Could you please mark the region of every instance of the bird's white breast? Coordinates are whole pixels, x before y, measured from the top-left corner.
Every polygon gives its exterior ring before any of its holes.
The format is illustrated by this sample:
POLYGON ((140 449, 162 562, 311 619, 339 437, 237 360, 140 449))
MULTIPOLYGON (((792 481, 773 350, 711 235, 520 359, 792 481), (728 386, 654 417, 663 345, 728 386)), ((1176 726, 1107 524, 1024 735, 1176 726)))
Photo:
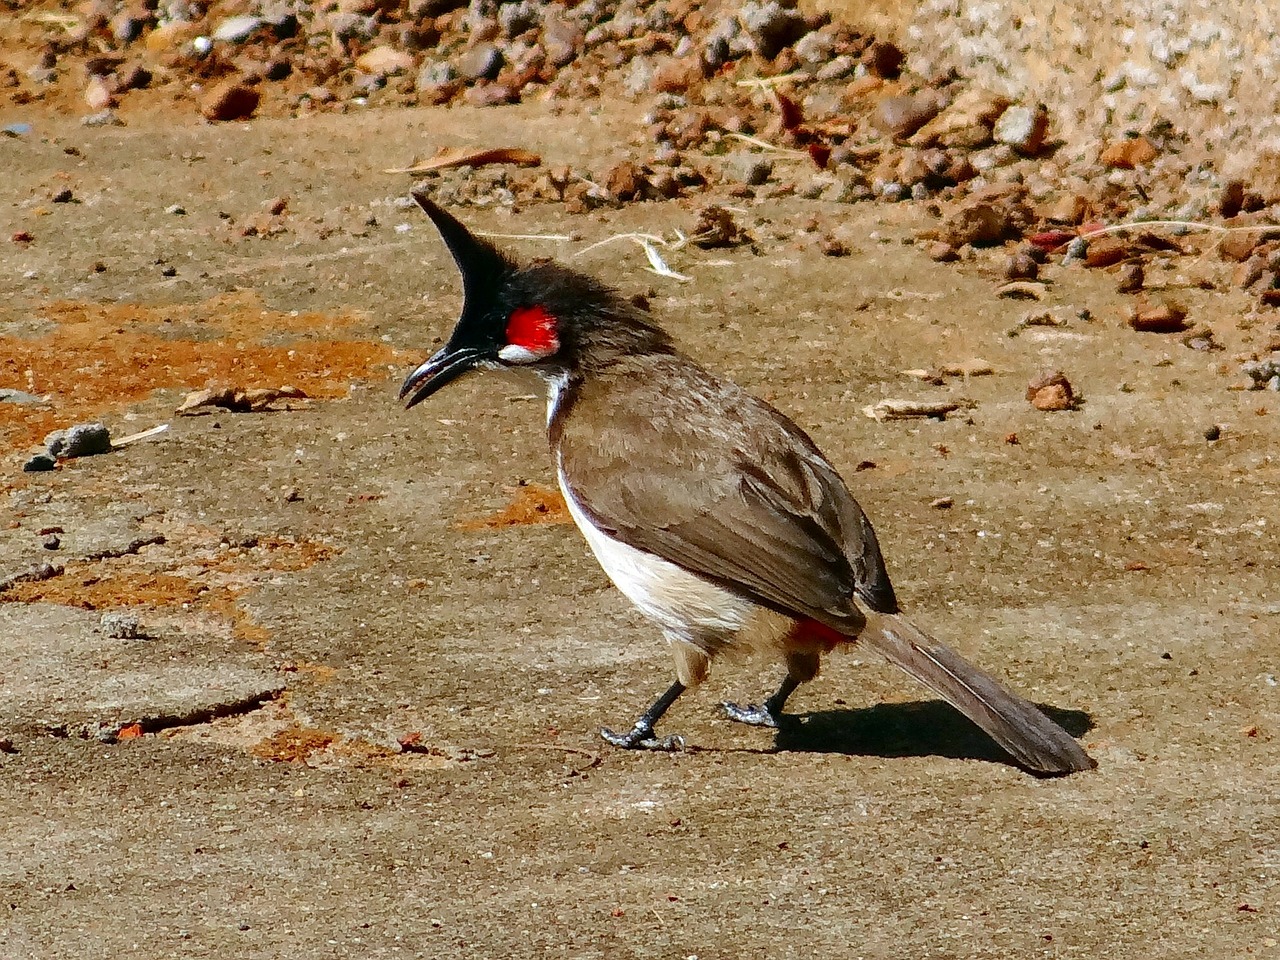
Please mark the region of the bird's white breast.
MULTIPOLYGON (((792 627, 791 619, 762 607, 744 597, 708 581, 663 558, 617 540, 592 523, 564 477, 563 466, 557 462, 557 478, 569 512, 609 579, 642 613, 660 626, 669 639, 690 643, 710 653, 734 643, 756 648, 775 645, 792 627)), ((548 420, 554 417, 565 383, 561 380, 549 381, 548 420)))
POLYGON ((592 523, 575 500, 561 473, 560 485, 570 512, 601 566, 612 581, 645 615, 654 620, 666 631, 683 639, 692 639, 699 634, 731 635, 741 630, 756 606, 662 558, 630 546, 607 535, 592 523))
POLYGON ((594 525, 574 498, 561 472, 559 482, 570 513, 604 571, 621 592, 647 617, 659 625, 669 640, 687 642, 710 654, 726 647, 735 646, 745 650, 775 648, 792 627, 793 621, 691 573, 667 560, 624 543, 606 534, 594 525))

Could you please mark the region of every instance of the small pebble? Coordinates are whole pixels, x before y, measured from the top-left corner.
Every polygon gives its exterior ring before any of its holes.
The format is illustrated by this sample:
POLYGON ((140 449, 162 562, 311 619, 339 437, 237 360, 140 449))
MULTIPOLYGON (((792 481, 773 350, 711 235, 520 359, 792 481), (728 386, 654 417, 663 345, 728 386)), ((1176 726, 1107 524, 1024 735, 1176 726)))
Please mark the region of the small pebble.
POLYGON ((729 171, 734 178, 749 186, 758 186, 767 182, 773 172, 773 164, 771 160, 752 153, 736 153, 727 158, 729 171))
POLYGON ((1223 431, 1219 425, 1214 424, 1203 430, 1203 435, 1206 441, 1210 442, 1214 442, 1220 439, 1223 431))
POLYGON ((930 504, 930 507, 934 509, 948 509, 954 506, 954 499, 950 496, 933 499, 930 504))
POLYGON ((998 142, 1012 147, 1019 152, 1027 156, 1035 156, 1043 146, 1048 129, 1048 116, 1043 107, 1032 107, 1015 105, 1009 107, 1000 115, 993 128, 994 139, 998 142))
POLYGON ((956 247, 968 244, 975 246, 991 246, 1018 235, 1019 229, 1014 210, 1002 203, 976 200, 952 211, 946 218, 942 226, 940 239, 956 247))
POLYGON ((222 20, 212 34, 212 40, 226 42, 240 42, 246 40, 264 23, 259 17, 250 15, 237 15, 222 20))
POLYGON ((1135 137, 1110 144, 1101 151, 1098 161, 1105 167, 1120 170, 1129 170, 1151 162, 1159 156, 1159 151, 1146 137, 1135 137))
POLYGON ((1145 278, 1144 268, 1140 262, 1133 262, 1124 265, 1120 271, 1116 287, 1117 291, 1121 293, 1135 293, 1143 289, 1145 278))
POLYGON ((46 401, 40 396, 24 391, 13 388, 0 388, 0 402, 4 402, 13 403, 21 405, 43 405, 46 401))
POLYGON ((172 204, 164 210, 166 214, 177 216, 185 216, 187 212, 184 207, 179 204, 172 204))
POLYGON ((1129 326, 1136 331, 1159 333, 1174 333, 1188 330, 1192 325, 1187 319, 1187 310, 1177 303, 1170 302, 1153 306, 1139 307, 1132 312, 1128 319, 1129 326))
POLYGON ((472 47, 461 55, 454 64, 458 74, 466 80, 473 81, 484 79, 491 80, 495 79, 501 71, 505 60, 500 49, 491 43, 480 43, 472 47))
POLYGON ((1064 264, 1085 259, 1089 249, 1089 241, 1081 236, 1077 236, 1068 243, 1064 260, 1064 264))
POLYGON ((943 241, 932 241, 925 248, 926 254, 933 260, 937 262, 953 262, 960 257, 955 247, 950 244, 943 241))
POLYGON ((1079 402, 1072 386, 1062 371, 1050 371, 1044 373, 1029 383, 1026 392, 1026 398, 1036 409, 1047 412, 1070 410, 1075 408, 1079 402))
POLYGON ((76 424, 67 430, 54 431, 45 438, 48 453, 54 457, 71 458, 108 453, 111 449, 110 431, 101 423, 76 424))
POLYGON ((118 612, 104 612, 100 618, 100 628, 105 636, 112 639, 139 639, 143 637, 139 619, 136 615, 118 612))
POLYGON ((1011 255, 1007 260, 1004 272, 1007 280, 1034 280, 1038 278, 1039 265, 1032 255, 1023 249, 1011 255))
POLYGON ((81 125, 88 127, 115 126, 122 126, 123 122, 118 117, 114 109, 108 108, 81 118, 81 125))
POLYGON ((33 456, 23 464, 23 472, 41 472, 54 470, 57 466, 57 462, 55 458, 47 453, 40 453, 33 456))
POLYGON ((216 85, 201 99, 200 108, 201 114, 210 122, 223 122, 247 119, 253 115, 259 105, 260 95, 258 90, 241 84, 233 78, 216 85))

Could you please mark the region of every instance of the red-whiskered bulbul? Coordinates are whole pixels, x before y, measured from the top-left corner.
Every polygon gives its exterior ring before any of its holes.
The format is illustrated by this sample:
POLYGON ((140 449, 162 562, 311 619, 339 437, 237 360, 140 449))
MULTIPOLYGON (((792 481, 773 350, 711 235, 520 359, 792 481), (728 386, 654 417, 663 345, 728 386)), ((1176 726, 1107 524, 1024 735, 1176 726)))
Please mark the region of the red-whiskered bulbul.
POLYGON ((773 727, 795 687, 817 676, 821 654, 858 644, 877 652, 958 709, 1032 772, 1057 775, 1091 768, 1095 763, 1069 734, 1033 705, 903 619, 872 526, 836 471, 802 429, 768 404, 705 370, 678 350, 668 334, 609 286, 546 259, 520 265, 474 234, 422 193, 413 196, 438 229, 462 273, 465 303, 449 342, 408 376, 400 394, 410 408, 474 368, 523 368, 538 374, 549 386, 549 441, 567 508, 610 579, 664 634, 674 655, 677 680, 624 735, 602 729, 603 737, 619 747, 677 748, 680 737, 656 738, 653 727, 682 692, 706 678, 712 657, 724 650, 766 651, 782 658, 788 671, 779 689, 760 706, 723 705, 732 719, 773 727))

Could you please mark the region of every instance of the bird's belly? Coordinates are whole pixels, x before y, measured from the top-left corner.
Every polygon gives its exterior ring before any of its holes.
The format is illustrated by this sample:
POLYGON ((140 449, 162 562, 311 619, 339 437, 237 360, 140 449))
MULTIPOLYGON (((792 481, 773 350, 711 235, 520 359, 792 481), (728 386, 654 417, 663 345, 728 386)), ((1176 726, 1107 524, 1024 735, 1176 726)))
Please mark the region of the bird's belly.
POLYGON ((788 633, 794 621, 693 574, 669 561, 621 542, 604 533, 592 524, 561 479, 560 484, 570 513, 605 572, 622 593, 644 614, 659 625, 670 638, 692 643, 711 653, 731 644, 755 647, 775 645, 788 633))

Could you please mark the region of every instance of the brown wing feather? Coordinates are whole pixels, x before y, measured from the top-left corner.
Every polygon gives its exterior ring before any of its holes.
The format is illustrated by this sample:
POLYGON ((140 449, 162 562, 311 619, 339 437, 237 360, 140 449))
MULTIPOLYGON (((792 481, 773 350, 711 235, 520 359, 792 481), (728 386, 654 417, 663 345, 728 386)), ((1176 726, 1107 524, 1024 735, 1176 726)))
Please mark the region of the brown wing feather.
POLYGON ((789 614, 812 618, 848 634, 857 634, 864 620, 853 599, 859 594, 874 608, 897 609, 871 526, 839 477, 799 427, 733 384, 712 377, 681 356, 631 358, 591 379, 574 392, 572 415, 563 418, 558 432, 561 462, 572 495, 595 521, 622 542, 664 558, 789 614), (677 384, 670 394, 660 394, 655 383, 677 384))

